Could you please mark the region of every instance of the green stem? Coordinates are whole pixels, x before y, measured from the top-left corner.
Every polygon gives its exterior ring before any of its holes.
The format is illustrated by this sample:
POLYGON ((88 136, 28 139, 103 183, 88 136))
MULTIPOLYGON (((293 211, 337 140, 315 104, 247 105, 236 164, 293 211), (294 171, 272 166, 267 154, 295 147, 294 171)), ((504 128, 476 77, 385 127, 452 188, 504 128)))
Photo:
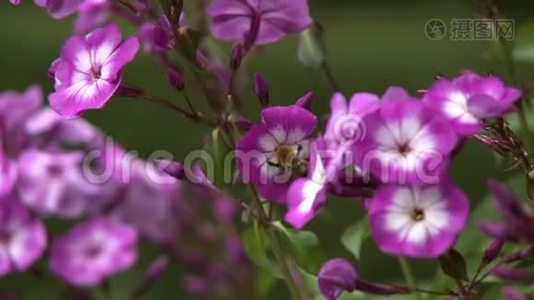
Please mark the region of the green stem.
POLYGON ((328 62, 326 60, 321 64, 321 68, 323 72, 332 91, 333 92, 337 92, 339 91, 339 87, 328 62))
POLYGON ((304 300, 308 299, 303 288, 298 285, 298 280, 295 276, 293 258, 285 252, 278 235, 274 230, 269 230, 269 234, 273 247, 273 251, 275 255, 281 271, 285 279, 293 299, 298 300, 304 300))
MULTIPOLYGON (((402 272, 407 285, 411 287, 415 287, 416 286, 416 282, 412 271, 409 263, 405 258, 399 257, 398 259, 401 269, 402 272)), ((415 294, 416 299, 420 300, 422 298, 421 297, 418 291, 415 294)))
POLYGON ((249 185, 249 190, 253 197, 256 205, 257 214, 259 218, 259 222, 266 230, 270 239, 270 241, 273 246, 273 251, 281 272, 285 279, 293 299, 298 300, 307 300, 309 299, 303 287, 300 287, 298 278, 296 278, 297 273, 294 267, 294 260, 290 253, 286 253, 285 249, 282 245, 282 242, 274 230, 267 216, 257 191, 252 185, 249 185))

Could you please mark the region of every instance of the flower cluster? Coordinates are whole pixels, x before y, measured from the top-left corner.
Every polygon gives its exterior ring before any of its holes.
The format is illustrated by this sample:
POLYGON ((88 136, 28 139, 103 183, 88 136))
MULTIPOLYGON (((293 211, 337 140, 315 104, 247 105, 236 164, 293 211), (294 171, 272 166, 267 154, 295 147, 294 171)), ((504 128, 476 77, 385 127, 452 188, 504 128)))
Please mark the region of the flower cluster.
MULTIPOLYGON (((237 285, 246 282, 247 264, 243 257, 240 244, 236 242, 236 234, 233 222, 235 210, 232 200, 219 192, 206 180, 201 184, 189 183, 183 176, 176 178, 127 152, 117 144, 107 141, 103 133, 83 119, 66 120, 49 108, 41 107, 43 95, 39 87, 31 87, 25 93, 5 92, 0 94, 0 135, 2 139, 0 158, 2 169, 0 185, 0 275, 29 270, 48 248, 50 270, 63 280, 75 286, 84 287, 97 285, 107 278, 134 265, 138 257, 138 243, 141 237, 159 247, 173 249, 172 253, 184 264, 191 264, 190 277, 184 279, 184 284, 202 296, 209 296, 206 282, 222 282, 224 287, 229 280, 237 285), (78 221, 71 229, 57 236, 47 232, 44 222, 52 218, 78 221), (196 245, 197 240, 211 244, 209 251, 201 255, 196 245), (210 256, 218 259, 219 265, 207 263, 210 256), (198 286, 202 281, 205 287, 201 292, 198 286), (194 278, 196 288, 191 287, 191 278, 194 278), (210 212, 210 218, 204 219, 206 212, 210 212), (203 199, 204 203, 197 203, 198 198, 203 199)), ((230 294, 236 290, 224 291, 230 294)))
POLYGON ((331 114, 324 133, 313 139, 310 135, 316 124, 316 118, 308 111, 296 105, 284 107, 267 107, 262 112, 262 124, 252 126, 241 139, 238 149, 242 151, 238 165, 245 180, 255 185, 264 198, 286 204, 289 209, 284 219, 295 227, 301 228, 313 218, 325 203, 328 194, 352 198, 357 197, 365 199, 373 236, 381 250, 392 255, 415 257, 438 257, 451 248, 467 220, 469 202, 461 189, 456 186, 448 174, 449 164, 461 147, 464 139, 479 132, 485 119, 501 116, 514 109, 514 102, 520 98, 519 90, 507 87, 493 75, 485 77, 468 71, 453 79, 439 78, 424 94, 422 100, 413 97, 400 87, 390 87, 382 97, 367 93, 357 93, 347 102, 341 94, 334 94, 331 101, 331 114))
MULTIPOLYGON (((199 299, 255 299, 251 274, 245 252, 273 275, 287 277, 292 294, 302 283, 298 275, 305 271, 295 253, 302 254, 299 244, 294 247, 284 244, 297 239, 277 221, 279 205, 284 207, 283 221, 300 230, 318 215, 331 196, 360 200, 365 208, 372 237, 381 251, 392 256, 418 258, 447 258, 468 220, 469 200, 449 174, 451 163, 469 138, 476 138, 498 152, 522 161, 531 178, 534 168, 522 144, 501 118, 515 109, 522 93, 493 75, 483 76, 467 70, 455 78, 439 77, 417 96, 410 95, 403 87, 391 86, 381 96, 361 91, 347 99, 338 90, 325 58, 320 27, 311 18, 307 0, 223 0, 199 1, 186 9, 182 0, 33 0, 55 20, 75 15, 74 35, 67 38, 48 72, 55 90, 47 96, 50 108, 42 106, 43 93, 39 87, 32 87, 23 93, 0 92, 0 277, 32 268, 43 257, 54 276, 76 290, 104 284, 109 277, 133 267, 138 262, 140 242, 155 247, 159 253, 131 297, 139 298, 175 259, 184 271, 183 285, 190 294, 199 299), (154 162, 141 159, 106 137, 103 132, 79 117, 88 110, 103 109, 115 95, 153 102, 198 123, 214 127, 204 144, 218 160, 191 166, 163 159, 154 162), (298 57, 322 68, 334 91, 330 101, 330 111, 324 130, 319 129, 320 119, 311 110, 313 96, 311 92, 287 106, 269 106, 269 84, 263 75, 255 72, 252 87, 262 109, 257 123, 240 113, 247 78, 241 67, 260 48, 293 34, 302 34, 298 57), (147 88, 123 83, 122 70, 135 59, 140 50, 155 59, 172 88, 185 99, 188 108, 150 93, 147 88), (242 247, 235 223, 238 205, 243 206, 242 222, 254 221, 254 240, 242 247), (249 187, 252 205, 224 191, 227 184, 249 187), (205 98, 210 114, 202 114, 188 95, 188 88, 194 88, 205 98), (217 170, 232 178, 227 182, 206 174, 223 164, 230 170, 217 170), (135 35, 123 38, 118 24, 125 22, 137 30, 135 35), (234 43, 231 52, 226 55, 211 38, 234 43), (45 225, 56 218, 67 222, 58 233, 45 225)), ((490 185, 503 221, 480 223, 480 229, 496 240, 485 250, 481 267, 468 287, 458 278, 459 292, 447 291, 442 295, 464 297, 489 274, 514 282, 534 283, 534 273, 515 264, 534 257, 532 245, 506 256, 499 256, 505 242, 533 245, 534 240, 532 208, 519 205, 514 195, 501 185, 492 181, 490 185), (487 274, 479 277, 481 269, 496 263, 487 274)), ((318 289, 329 300, 337 299, 343 292, 358 290, 369 294, 385 295, 421 292, 419 287, 375 284, 362 280, 351 263, 344 259, 331 259, 323 265, 317 276, 318 289)), ((502 294, 509 299, 529 299, 509 287, 502 294)), ((22 1, 9 0, 15 6, 22 1)))

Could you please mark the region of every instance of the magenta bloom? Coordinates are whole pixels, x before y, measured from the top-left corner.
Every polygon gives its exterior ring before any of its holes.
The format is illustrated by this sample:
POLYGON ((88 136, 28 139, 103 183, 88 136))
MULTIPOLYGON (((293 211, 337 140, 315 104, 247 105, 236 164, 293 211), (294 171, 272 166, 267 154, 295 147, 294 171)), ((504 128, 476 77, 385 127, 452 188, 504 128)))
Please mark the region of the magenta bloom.
POLYGON ((0 277, 12 272, 16 272, 25 271, 39 259, 45 250, 47 242, 47 234, 44 226, 39 220, 35 218, 23 207, 13 199, 8 198, 0 201, 0 277))
POLYGON ((74 118, 80 115, 85 110, 102 108, 113 95, 121 83, 121 69, 133 59, 139 48, 138 38, 132 37, 121 43, 121 36, 118 26, 113 23, 103 28, 98 29, 85 36, 73 36, 66 41, 61 51, 60 60, 55 70, 55 92, 49 95, 50 106, 65 118, 74 118))
POLYGON ((309 143, 307 139, 314 129, 317 123, 317 118, 311 113, 305 109, 295 105, 265 108, 262 112, 262 124, 254 126, 243 135, 238 145, 237 163, 245 182, 249 181, 255 185, 264 198, 282 203, 286 202, 286 194, 293 177, 303 175, 303 165, 308 156, 309 143))
POLYGON ((19 180, 17 186, 18 192, 23 203, 37 212, 47 215, 52 214, 67 218, 73 218, 81 216, 84 213, 90 199, 99 191, 98 186, 92 184, 87 181, 83 175, 82 168, 83 156, 83 152, 59 153, 49 153, 34 149, 31 149, 24 152, 19 158, 19 180))
POLYGON ((368 206, 372 235, 378 246, 383 252, 393 255, 415 257, 435 257, 441 255, 453 246, 458 235, 465 225, 468 217, 468 201, 464 193, 449 180, 442 177, 442 181, 439 185, 415 186, 384 185, 377 190, 368 206))
POLYGON ((102 218, 98 218, 76 226, 68 232, 53 242, 50 257, 50 269, 64 280, 73 285, 85 287, 97 285, 107 278, 117 273, 124 271, 132 266, 137 260, 138 255, 137 248, 137 233, 131 227, 102 218))
POLYGON ((473 72, 467 71, 460 76, 451 80, 444 78, 439 78, 426 93, 423 100, 428 107, 438 112, 451 121, 452 126, 458 134, 466 136, 478 133, 482 128, 482 119, 487 118, 501 116, 515 109, 514 103, 521 97, 521 92, 519 89, 508 87, 497 77, 492 75, 484 77, 480 76, 473 72))
POLYGON ((369 171, 384 183, 417 184, 430 184, 437 183, 439 177, 448 166, 449 156, 456 146, 457 142, 457 136, 449 124, 424 106, 422 102, 410 99, 400 99, 398 100, 384 101, 378 111, 364 118, 365 136, 361 142, 354 144, 353 149, 358 166, 365 172, 369 171))
POLYGON ((9 0, 11 4, 15 5, 19 5, 21 2, 21 0, 9 0))
POLYGON ((245 45, 263 45, 275 42, 289 34, 298 33, 302 31, 313 22, 309 14, 308 0, 272 0, 268 1, 256 0, 214 0, 208 8, 207 13, 211 17, 210 30, 213 36, 218 39, 233 41, 245 41, 245 45))

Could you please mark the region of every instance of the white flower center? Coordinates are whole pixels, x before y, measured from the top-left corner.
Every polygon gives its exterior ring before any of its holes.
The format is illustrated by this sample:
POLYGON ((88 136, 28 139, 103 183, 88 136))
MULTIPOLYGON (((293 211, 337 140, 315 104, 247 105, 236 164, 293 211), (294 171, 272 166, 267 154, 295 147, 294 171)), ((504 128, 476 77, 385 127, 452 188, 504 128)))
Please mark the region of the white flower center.
POLYGON ((386 228, 391 231, 397 233, 399 239, 418 244, 423 243, 443 230, 449 221, 449 217, 446 208, 446 204, 439 188, 423 188, 414 187, 410 188, 402 188, 395 194, 391 204, 386 215, 386 228))

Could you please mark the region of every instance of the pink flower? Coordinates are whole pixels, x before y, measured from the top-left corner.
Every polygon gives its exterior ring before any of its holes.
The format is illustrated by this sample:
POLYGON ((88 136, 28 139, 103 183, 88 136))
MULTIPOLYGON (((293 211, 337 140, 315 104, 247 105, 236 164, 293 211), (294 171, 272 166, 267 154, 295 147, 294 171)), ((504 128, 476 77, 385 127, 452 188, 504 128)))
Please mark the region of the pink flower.
POLYGON ((354 144, 352 148, 358 166, 365 172, 369 172, 384 183, 415 184, 423 184, 436 183, 441 175, 448 165, 451 152, 455 149, 457 142, 457 135, 450 126, 448 122, 425 107, 421 101, 409 98, 398 98, 394 100, 383 100, 380 108, 374 113, 367 115, 364 119, 365 135, 361 142, 354 144))
POLYGON ((469 210, 468 201, 464 193, 448 179, 442 178, 441 183, 437 185, 417 186, 384 185, 377 190, 368 207, 372 234, 373 238, 383 252, 398 256, 421 257, 436 257, 442 254, 452 247, 458 235, 465 225, 467 220, 469 210))
POLYGON ((41 257, 46 247, 47 241, 47 234, 44 226, 39 220, 35 218, 23 207, 13 199, 9 198, 0 201, 0 277, 9 273, 14 272, 26 271, 29 268, 41 257))
POLYGON ((308 156, 309 144, 307 137, 314 131, 318 119, 311 113, 305 109, 295 105, 289 106, 280 106, 267 108, 262 111, 262 124, 254 126, 243 135, 238 145, 237 163, 244 181, 249 181, 257 187, 262 197, 273 201, 286 202, 286 194, 294 177, 301 176, 302 168, 308 156))
POLYGON ((138 255, 137 248, 137 232, 129 226, 118 223, 102 218, 97 218, 85 223, 79 224, 52 243, 50 258, 50 269, 63 279, 73 285, 86 287, 97 285, 110 276, 130 268, 137 260, 138 255))
POLYGON ((514 103, 521 97, 521 91, 515 88, 505 86, 503 82, 497 77, 492 75, 484 77, 470 71, 466 71, 462 75, 451 80, 444 78, 439 78, 430 88, 426 93, 423 100, 428 107, 441 114, 450 121, 452 126, 458 134, 465 136, 478 133, 482 128, 482 119, 501 116, 515 109, 514 103))
POLYGON ((84 156, 82 152, 70 152, 50 153, 34 149, 29 149, 22 154, 19 158, 19 177, 17 187, 21 200, 25 205, 39 213, 46 215, 57 215, 66 218, 75 218, 84 214, 93 197, 97 195, 100 190, 99 186, 91 183, 83 176, 82 165, 84 156))
POLYGON ((255 0, 214 0, 208 8, 207 13, 211 17, 210 30, 214 37, 221 40, 238 41, 244 41, 247 47, 254 45, 263 45, 275 42, 289 34, 301 32, 312 23, 309 11, 307 0, 271 0, 267 1, 255 0))
POLYGON ((113 95, 121 83, 121 70, 124 65, 132 61, 139 48, 138 38, 132 37, 121 43, 121 36, 118 26, 113 23, 103 28, 95 30, 84 37, 80 36, 73 36, 66 41, 61 51, 60 60, 55 71, 55 92, 49 95, 50 106, 65 118, 75 118, 86 110, 102 108, 113 95))

